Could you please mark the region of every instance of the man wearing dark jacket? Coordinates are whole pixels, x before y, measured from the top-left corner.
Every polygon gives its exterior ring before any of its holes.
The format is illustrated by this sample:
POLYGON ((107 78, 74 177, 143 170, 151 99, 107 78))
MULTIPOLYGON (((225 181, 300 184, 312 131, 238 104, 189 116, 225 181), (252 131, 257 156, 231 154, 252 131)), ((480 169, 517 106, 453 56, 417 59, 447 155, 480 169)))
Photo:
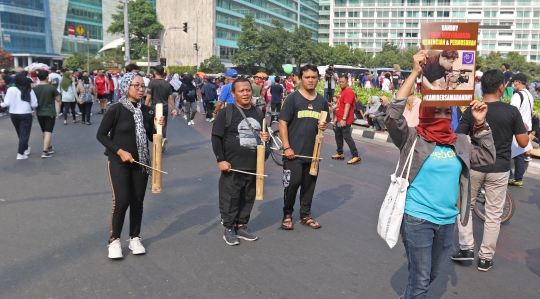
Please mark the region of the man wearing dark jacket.
POLYGON ((217 88, 215 84, 213 84, 213 78, 210 79, 206 78, 204 80, 204 84, 201 89, 201 91, 203 102, 206 108, 206 121, 211 122, 215 121, 214 120, 212 113, 214 110, 214 102, 217 98, 217 88))

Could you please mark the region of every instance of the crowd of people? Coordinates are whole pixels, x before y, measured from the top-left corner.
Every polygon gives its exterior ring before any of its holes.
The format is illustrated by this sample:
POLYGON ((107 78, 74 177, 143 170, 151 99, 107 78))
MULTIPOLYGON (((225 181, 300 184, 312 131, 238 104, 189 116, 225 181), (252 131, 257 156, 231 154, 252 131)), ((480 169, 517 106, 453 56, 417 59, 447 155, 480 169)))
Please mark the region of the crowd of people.
POLYGON ((156 66, 152 74, 142 73, 134 63, 126 66, 125 72, 112 74, 99 70, 90 73, 77 70, 38 70, 32 73, 5 71, 1 82, 7 87, 0 106, 8 110, 19 139, 17 160, 28 159, 31 150, 28 145, 34 110, 43 134, 42 159, 53 156, 52 135, 56 119, 63 115, 63 124, 68 126, 68 114, 76 124, 80 115, 83 124, 90 125, 91 109, 94 103, 100 103, 99 114, 103 114, 96 137, 106 149, 113 202, 108 251, 109 259, 123 258, 120 236, 126 213, 130 209, 129 247, 135 255, 147 253, 140 239, 142 208, 148 179, 151 174, 149 146, 157 125, 163 126, 163 152, 167 147, 166 128, 169 112, 174 119, 180 113, 191 126, 198 111, 212 124, 211 143, 221 174, 218 184, 220 213, 224 230, 222 237, 227 245, 239 245, 239 240, 254 241, 259 237, 247 228, 255 199, 257 156, 256 148, 269 140, 269 135, 263 131, 263 119, 270 114, 272 123, 278 123, 283 149, 283 216, 280 227, 284 230, 294 230, 293 214, 298 190, 300 203, 299 218, 301 224, 314 229, 321 228, 321 224, 313 218, 311 209, 318 176, 310 173, 315 137, 332 123, 337 149, 333 159, 345 160, 343 146, 345 140, 351 152, 350 164, 357 164, 361 159, 351 134, 355 117, 364 119, 379 132, 387 130, 400 153, 398 171, 405 168, 406 159, 411 151, 416 152, 409 165, 410 172, 401 234, 408 261, 408 284, 401 298, 425 298, 431 284, 437 276, 453 242, 454 227, 458 228, 460 249, 450 257, 457 262, 475 259, 475 242, 472 228, 471 211, 480 187, 486 190, 486 218, 483 237, 478 250, 478 270, 487 271, 492 268, 507 185, 522 187, 527 152, 538 144, 538 116, 533 113, 534 97, 529 90, 528 79, 524 74, 508 74, 509 66, 503 65, 504 74, 500 69, 475 73, 483 101, 472 101, 464 111, 450 106, 425 107, 415 93, 422 68, 429 56, 422 50, 413 57, 413 71, 407 79, 384 74, 381 83, 367 74, 360 81, 364 87, 396 91, 391 100, 384 96, 370 98, 365 109, 350 86, 355 81, 345 74, 320 74, 316 66, 308 64, 301 67, 297 77, 239 76, 236 70, 230 69, 222 76, 213 77, 197 74, 168 74, 166 67, 156 66), (324 97, 315 90, 321 75, 328 81, 324 97), (163 118, 155 118, 156 104, 163 104, 163 118), (500 101, 513 88, 510 105, 500 101), (341 93, 334 95, 335 83, 341 87, 341 93), (328 118, 321 119, 322 112, 332 112, 328 118), (516 167, 511 170, 511 159, 516 167))

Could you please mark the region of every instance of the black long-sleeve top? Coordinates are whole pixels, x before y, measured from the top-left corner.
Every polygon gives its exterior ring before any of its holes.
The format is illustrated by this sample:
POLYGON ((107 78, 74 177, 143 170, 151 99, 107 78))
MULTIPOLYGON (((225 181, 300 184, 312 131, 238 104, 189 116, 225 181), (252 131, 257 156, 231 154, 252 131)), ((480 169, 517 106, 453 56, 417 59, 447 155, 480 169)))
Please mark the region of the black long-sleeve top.
MULTIPOLYGON (((117 154, 118 150, 121 149, 130 153, 135 160, 139 160, 136 142, 135 121, 132 113, 121 104, 115 104, 110 107, 105 114, 97 132, 96 139, 107 148, 109 160, 121 161, 120 157, 117 154), (118 109, 120 109, 112 140, 108 136, 108 132, 112 129, 116 113, 118 109)), ((142 105, 141 109, 143 117, 143 125, 145 129, 148 140, 152 142, 155 129, 153 121, 154 117, 154 112, 152 108, 148 106, 142 105)))

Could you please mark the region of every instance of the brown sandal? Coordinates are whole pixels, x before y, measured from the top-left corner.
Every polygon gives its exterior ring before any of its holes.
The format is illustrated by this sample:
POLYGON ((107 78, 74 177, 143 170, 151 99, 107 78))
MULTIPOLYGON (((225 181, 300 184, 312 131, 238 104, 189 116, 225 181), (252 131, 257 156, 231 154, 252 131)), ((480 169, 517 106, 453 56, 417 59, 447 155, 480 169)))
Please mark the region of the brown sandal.
POLYGON ((292 216, 289 214, 288 214, 283 217, 281 228, 284 230, 293 230, 294 228, 294 226, 292 220, 292 216), (286 224, 289 225, 291 226, 286 226, 286 224))
POLYGON ((317 229, 321 228, 321 225, 310 216, 305 217, 300 219, 300 223, 304 225, 311 227, 309 228, 317 229))

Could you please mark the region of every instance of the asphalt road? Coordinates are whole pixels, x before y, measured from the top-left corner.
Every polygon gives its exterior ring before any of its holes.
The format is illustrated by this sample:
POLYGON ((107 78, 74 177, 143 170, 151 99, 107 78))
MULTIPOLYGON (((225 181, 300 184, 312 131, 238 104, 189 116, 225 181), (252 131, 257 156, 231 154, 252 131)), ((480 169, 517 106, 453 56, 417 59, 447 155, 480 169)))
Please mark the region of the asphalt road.
MULTIPOLYGON (((294 214, 295 230, 286 232, 280 229, 283 190, 281 180, 281 169, 270 158, 266 163, 265 199, 256 202, 249 227, 261 237, 255 242, 244 241, 238 246, 227 246, 223 241, 217 201, 217 184, 219 173, 209 142, 211 125, 198 114, 194 128, 178 117, 168 125, 169 149, 163 156, 163 168, 170 173, 163 176, 163 193, 158 195, 147 192, 141 237, 148 252, 145 256, 133 256, 127 248, 126 222, 122 239, 124 260, 112 261, 107 258, 107 243, 112 202, 103 148, 94 137, 101 119, 94 104, 93 126, 70 123, 66 127, 58 120, 53 134, 54 158, 40 159, 41 135, 38 124, 34 121, 30 144, 34 151, 28 160, 16 161, 17 137, 8 116, 0 117, 0 298, 398 298, 406 286, 407 268, 402 242, 390 250, 376 233, 378 211, 389 184, 389 175, 394 169, 398 151, 390 145, 357 141, 362 158, 361 163, 351 166, 328 158, 336 151, 333 136, 327 134, 323 145, 321 168, 313 205, 313 215, 323 226, 315 231, 298 223, 298 213, 294 214)), ((502 227, 492 270, 486 273, 478 271, 475 263, 454 263, 449 258, 430 290, 428 298, 540 298, 540 183, 537 176, 528 176, 522 189, 511 187, 510 192, 516 201, 517 209, 511 221, 502 227)), ((483 224, 474 216, 475 238, 480 241, 483 224)))

